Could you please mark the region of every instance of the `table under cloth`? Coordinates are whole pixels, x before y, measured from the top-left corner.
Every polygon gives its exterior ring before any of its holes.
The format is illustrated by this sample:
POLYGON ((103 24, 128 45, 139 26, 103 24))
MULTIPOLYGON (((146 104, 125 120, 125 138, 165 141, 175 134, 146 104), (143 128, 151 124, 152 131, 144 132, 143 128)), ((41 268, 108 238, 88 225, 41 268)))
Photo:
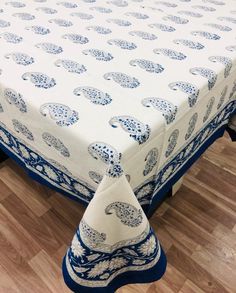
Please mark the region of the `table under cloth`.
MULTIPOLYGON (((14 1, 0 0, 0 147, 24 167, 33 178, 54 188, 64 194, 87 205, 86 210, 64 259, 63 270, 66 283, 74 292, 114 292, 118 287, 130 283, 150 282, 159 279, 165 271, 166 259, 157 237, 150 226, 146 215, 151 213, 163 196, 210 144, 223 133, 235 113, 236 71, 236 1, 204 0, 155 1, 151 0, 85 0, 69 2, 48 0, 26 0, 14 1)), ((230 128, 233 137, 235 126, 230 128)))

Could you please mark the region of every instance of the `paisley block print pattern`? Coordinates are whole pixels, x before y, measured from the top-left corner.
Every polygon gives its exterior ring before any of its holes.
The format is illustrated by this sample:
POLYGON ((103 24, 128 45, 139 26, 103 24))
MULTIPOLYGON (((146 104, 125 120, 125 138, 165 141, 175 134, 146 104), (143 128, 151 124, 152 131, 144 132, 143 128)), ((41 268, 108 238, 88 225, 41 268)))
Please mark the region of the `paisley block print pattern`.
POLYGON ((87 208, 64 259, 63 270, 66 283, 73 291, 84 292, 112 293, 126 283, 155 281, 163 275, 166 264, 165 255, 143 211, 149 212, 193 160, 201 153, 201 149, 217 136, 224 128, 235 111, 236 89, 235 70, 236 60, 235 31, 236 16, 233 0, 182 0, 178 1, 108 0, 55 1, 51 0, 21 0, 17 1, 3 1, 0 10, 0 81, 1 85, 0 102, 0 146, 27 169, 31 176, 67 195, 86 204, 87 208))
POLYGON ((45 142, 48 146, 52 146, 58 151, 65 157, 69 157, 70 155, 69 151, 68 150, 65 146, 61 141, 62 140, 58 139, 49 133, 45 132, 42 135, 42 137, 45 142))
POLYGON ((195 68, 191 68, 190 71, 192 74, 197 75, 202 75, 200 76, 204 77, 208 79, 208 88, 209 90, 213 88, 216 82, 217 78, 217 76, 213 70, 207 68, 197 67, 195 68))
POLYGON ((58 59, 55 63, 55 64, 57 67, 61 67, 61 66, 67 70, 68 72, 80 74, 87 71, 87 70, 84 65, 78 63, 74 61, 66 59, 58 59))
POLYGON ((56 82, 54 78, 51 78, 45 74, 38 72, 27 72, 22 75, 22 79, 24 80, 28 80, 29 79, 35 86, 39 88, 48 89, 56 85, 56 82))
POLYGON ((147 107, 154 106, 152 107, 159 111, 160 111, 165 119, 167 124, 169 124, 175 120, 175 118, 177 111, 177 107, 175 106, 171 103, 163 99, 159 98, 152 97, 150 98, 146 98, 142 100, 142 104, 147 107))
POLYGON ((112 203, 106 207, 105 212, 108 215, 113 214, 114 211, 116 215, 119 218, 123 224, 131 227, 135 227, 139 226, 142 222, 143 217, 142 214, 143 213, 141 209, 138 209, 132 205, 127 203, 121 202, 114 202, 112 203))
POLYGON ((148 60, 140 59, 130 60, 130 65, 134 66, 138 65, 140 68, 144 69, 148 72, 153 73, 161 73, 164 69, 161 65, 148 60))
POLYGON ((49 115, 52 120, 55 120, 57 125, 62 126, 68 126, 72 125, 78 121, 79 119, 78 112, 69 108, 68 106, 57 103, 46 103, 41 106, 40 111, 43 116, 45 116, 49 115))
POLYGON ((129 133, 131 138, 132 137, 135 140, 140 144, 144 143, 149 137, 150 133, 150 127, 146 124, 145 124, 134 118, 129 116, 116 116, 118 117, 113 117, 109 122, 109 123, 112 127, 117 128, 117 122, 121 126, 123 130, 129 133))
POLYGON ((167 56, 172 59, 177 60, 182 60, 186 58, 186 55, 182 54, 184 53, 179 52, 169 49, 163 48, 159 48, 161 49, 155 49, 152 51, 156 54, 164 54, 162 55, 167 56))
POLYGON ((107 80, 111 80, 111 79, 121 86, 121 87, 126 88, 135 88, 139 86, 140 84, 140 82, 134 77, 129 76, 126 74, 118 72, 109 72, 104 75, 104 79, 107 80))
POLYGON ((123 171, 120 164, 121 157, 121 153, 119 153, 111 146, 107 144, 100 142, 96 142, 88 146, 88 151, 93 158, 95 159, 99 159, 104 163, 108 165, 107 172, 106 171, 107 176, 115 178, 116 177, 120 177, 123 173, 123 171))
POLYGON ((91 87, 77 87, 73 92, 76 96, 80 96, 82 94, 93 103, 97 105, 103 105, 103 106, 111 103, 112 101, 112 99, 110 95, 101 91, 98 89, 91 87))
POLYGON ((187 94, 188 94, 188 102, 190 107, 193 107, 197 100, 199 93, 199 89, 194 85, 186 82, 180 81, 176 82, 174 82, 169 84, 170 89, 174 90, 178 90, 178 89, 187 94))
POLYGON ((16 93, 14 90, 10 89, 5 89, 4 94, 5 99, 7 100, 9 104, 12 104, 16 106, 22 113, 26 113, 27 111, 27 107, 21 95, 21 94, 16 93))
POLYGON ((143 175, 146 176, 151 172, 157 163, 159 153, 157 148, 154 148, 150 150, 147 155, 145 159, 146 165, 145 163, 145 168, 143 172, 143 175))
POLYGON ((27 54, 22 53, 18 52, 13 52, 15 53, 10 53, 5 55, 5 58, 8 59, 12 59, 15 63, 19 65, 23 65, 25 66, 30 65, 35 62, 33 57, 32 57, 27 54))

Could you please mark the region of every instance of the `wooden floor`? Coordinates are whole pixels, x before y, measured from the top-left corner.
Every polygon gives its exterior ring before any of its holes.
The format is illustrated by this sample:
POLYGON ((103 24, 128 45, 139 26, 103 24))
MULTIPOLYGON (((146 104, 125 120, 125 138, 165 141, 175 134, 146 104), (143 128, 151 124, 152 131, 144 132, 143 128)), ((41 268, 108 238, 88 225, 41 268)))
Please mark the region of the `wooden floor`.
MULTIPOLYGON (((236 143, 232 143, 226 135, 215 143, 193 166, 185 177, 184 183, 179 192, 172 198, 166 201, 156 212, 151 219, 151 223, 158 235, 167 255, 168 261, 167 272, 161 281, 150 284, 125 286, 118 290, 117 293, 173 293, 210 292, 215 293, 236 292, 236 143)), ((0 165, 0 293, 44 293, 53 292, 57 293, 72 292, 64 285, 61 273, 61 261, 84 211, 80 205, 36 183, 27 177, 21 169, 10 160, 0 165)))

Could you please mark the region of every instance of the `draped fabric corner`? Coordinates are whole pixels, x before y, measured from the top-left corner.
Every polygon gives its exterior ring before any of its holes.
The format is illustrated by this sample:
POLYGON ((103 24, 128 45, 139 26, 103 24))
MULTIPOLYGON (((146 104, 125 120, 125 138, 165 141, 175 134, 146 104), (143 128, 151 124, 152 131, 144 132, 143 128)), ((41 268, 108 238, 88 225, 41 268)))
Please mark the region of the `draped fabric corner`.
POLYGON ((151 282, 160 279, 166 270, 166 258, 158 240, 145 215, 124 174, 122 173, 117 177, 111 177, 107 172, 87 208, 65 257, 63 264, 63 273, 66 284, 75 292, 95 292, 113 292, 118 288, 126 284, 151 282))

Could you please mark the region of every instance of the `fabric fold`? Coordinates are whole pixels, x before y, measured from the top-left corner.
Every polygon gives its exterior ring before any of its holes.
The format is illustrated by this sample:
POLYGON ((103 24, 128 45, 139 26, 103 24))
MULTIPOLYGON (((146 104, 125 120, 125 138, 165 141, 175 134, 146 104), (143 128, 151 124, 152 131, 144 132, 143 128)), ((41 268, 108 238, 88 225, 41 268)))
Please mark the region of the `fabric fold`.
POLYGON ((63 273, 65 281, 68 286, 72 291, 77 292, 115 292, 116 289, 126 284, 151 282, 160 279, 164 274, 166 267, 166 258, 158 240, 130 186, 125 175, 122 173, 118 178, 109 176, 109 172, 107 172, 99 186, 93 198, 87 208, 65 257, 63 263, 63 273))

